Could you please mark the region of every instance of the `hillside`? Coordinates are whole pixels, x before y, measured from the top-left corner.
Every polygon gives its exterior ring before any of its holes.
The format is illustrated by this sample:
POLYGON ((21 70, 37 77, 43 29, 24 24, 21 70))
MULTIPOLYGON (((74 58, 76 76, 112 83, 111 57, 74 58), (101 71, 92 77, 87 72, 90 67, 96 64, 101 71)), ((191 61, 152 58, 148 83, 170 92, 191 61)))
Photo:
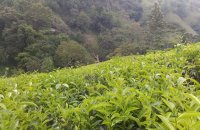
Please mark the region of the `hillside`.
POLYGON ((152 52, 145 55, 135 55, 126 57, 116 58, 106 62, 73 69, 65 69, 59 70, 49 73, 42 73, 26 74, 11 78, 0 78, 0 129, 4 130, 23 129, 53 129, 58 130, 62 129, 69 130, 116 130, 147 129, 164 129, 168 130, 183 129, 198 130, 200 126, 199 122, 200 112, 200 83, 200 43, 185 46, 179 45, 174 49, 169 51, 152 52))
POLYGON ((200 18, 200 2, 197 0, 178 0, 180 1, 174 0, 152 0, 150 1, 146 0, 142 0, 144 12, 143 17, 148 17, 148 15, 150 12, 154 2, 158 1, 160 3, 163 13, 166 18, 166 20, 168 23, 175 24, 186 31, 186 32, 191 33, 195 35, 197 35, 198 32, 199 34, 199 26, 198 21, 200 18), (167 16, 171 15, 171 17, 170 18, 167 16))
POLYGON ((150 50, 163 50, 167 48, 172 48, 175 44, 179 43, 183 44, 196 42, 200 41, 199 34, 200 30, 199 23, 200 16, 199 9, 200 5, 197 0, 183 0, 179 1, 171 0, 155 0, 151 1, 147 0, 77 0, 0 0, 0 75, 5 76, 10 76, 24 73, 37 71, 42 72, 50 72, 55 69, 59 68, 76 67, 102 61, 108 60, 114 56, 125 56, 135 54, 144 54, 150 50))

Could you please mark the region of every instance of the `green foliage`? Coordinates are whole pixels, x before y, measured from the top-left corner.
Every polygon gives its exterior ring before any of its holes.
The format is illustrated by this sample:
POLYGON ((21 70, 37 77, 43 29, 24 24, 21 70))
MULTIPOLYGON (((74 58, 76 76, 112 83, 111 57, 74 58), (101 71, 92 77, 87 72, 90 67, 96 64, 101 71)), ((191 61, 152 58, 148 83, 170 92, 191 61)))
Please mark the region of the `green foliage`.
POLYGON ((0 47, 0 62, 1 64, 5 64, 8 58, 8 56, 5 51, 3 47, 0 47))
POLYGON ((19 9, 19 13, 20 12, 23 14, 26 21, 33 26, 33 28, 37 30, 43 28, 51 27, 51 25, 53 17, 53 12, 51 12, 51 11, 48 7, 44 6, 44 5, 40 0, 32 2, 34 1, 30 0, 27 0, 29 1, 23 0, 22 0, 16 5, 17 7, 15 8, 19 9))
POLYGON ((41 71, 44 72, 49 72, 53 70, 54 68, 54 62, 52 57, 48 57, 44 58, 44 59, 41 66, 41 71))
POLYGON ((164 44, 166 44, 166 42, 163 37, 165 37, 166 33, 166 24, 164 20, 164 17, 158 4, 159 3, 155 3, 154 8, 152 11, 151 16, 149 22, 149 27, 148 38, 146 42, 149 42, 150 46, 154 48, 163 48, 164 44))
POLYGON ((20 53, 16 59, 19 61, 19 67, 25 69, 23 70, 30 71, 39 70, 41 65, 41 60, 38 58, 34 56, 32 56, 28 53, 20 53))
POLYGON ((90 18, 86 13, 82 12, 80 12, 77 17, 73 20, 70 21, 70 25, 74 28, 75 28, 84 32, 87 32, 90 26, 90 22, 91 22, 90 18))
POLYGON ((105 32, 105 31, 113 29, 115 27, 119 26, 117 22, 117 20, 116 22, 112 14, 112 13, 100 11, 99 13, 92 18, 92 22, 91 27, 93 31, 98 33, 105 32))
MULTIPOLYGON (((200 125, 199 115, 200 106, 200 83, 190 75, 190 69, 194 68, 199 66, 200 48, 200 43, 188 46, 182 46, 178 45, 175 49, 168 51, 164 51, 149 53, 144 56, 132 56, 120 58, 116 58, 106 62, 87 66, 75 69, 64 69, 49 73, 44 73, 26 74, 11 78, 0 78, 0 129, 67 129, 99 130, 97 129, 108 130, 121 130, 144 129, 174 130, 178 129, 183 130, 198 130, 200 125)), ((71 41, 61 43, 60 49, 67 47, 71 41)), ((50 57, 44 61, 50 63, 52 59, 50 57)), ((76 43, 73 45, 79 45, 76 43)))
POLYGON ((120 45, 117 49, 113 50, 115 51, 108 56, 126 56, 136 54, 145 54, 146 53, 146 49, 141 47, 138 47, 134 44, 124 44, 120 45))
POLYGON ((56 51, 55 58, 55 60, 58 66, 61 67, 66 67, 75 66, 83 64, 88 64, 92 62, 93 61, 90 55, 86 50, 84 47, 77 43, 73 41, 68 41, 66 42, 62 42, 58 47, 56 51))

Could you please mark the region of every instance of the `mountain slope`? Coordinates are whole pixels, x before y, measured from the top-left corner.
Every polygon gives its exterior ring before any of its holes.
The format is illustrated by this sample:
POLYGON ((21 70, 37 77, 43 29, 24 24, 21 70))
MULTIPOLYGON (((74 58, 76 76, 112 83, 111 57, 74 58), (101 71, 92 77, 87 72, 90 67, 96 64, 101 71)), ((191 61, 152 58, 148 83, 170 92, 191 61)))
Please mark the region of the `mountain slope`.
POLYGON ((144 14, 143 17, 148 17, 150 14, 152 6, 153 8, 153 3, 156 2, 160 3, 163 13, 166 18, 165 19, 168 23, 175 24, 181 27, 188 33, 195 35, 198 33, 199 33, 199 26, 198 22, 200 18, 200 2, 197 0, 178 0, 180 1, 172 0, 152 0, 150 1, 146 0, 142 0, 142 6, 144 10, 144 14), (176 21, 177 20, 179 21, 176 21))
POLYGON ((198 130, 200 97, 199 91, 200 83, 200 59, 200 43, 187 46, 182 46, 178 45, 175 49, 168 51, 153 52, 143 56, 132 56, 113 59, 103 63, 91 65, 75 69, 68 69, 58 70, 47 74, 43 73, 27 74, 11 78, 0 78, 0 129, 87 129, 101 129, 105 130, 110 129, 120 130, 125 129, 168 129, 172 130, 189 128, 194 130, 198 130))
MULTIPOLYGON (((37 71, 42 72, 48 72, 58 68, 75 66, 79 66, 100 61, 104 61, 115 55, 144 54, 149 50, 154 49, 162 49, 175 46, 173 44, 197 42, 199 38, 198 34, 200 30, 199 22, 199 2, 192 0, 183 0, 179 1, 171 0, 164 0, 159 2, 165 19, 163 22, 162 17, 157 17, 162 21, 163 26, 159 27, 158 20, 152 21, 151 13, 154 8, 154 3, 156 0, 151 1, 147 0, 76 0, 0 0, 0 75, 5 75, 9 76, 14 74, 37 71), (154 28, 150 28, 151 23, 155 24, 154 28), (81 49, 84 54, 80 54, 81 49)), ((158 6, 156 12, 162 16, 160 9, 158 6)))
POLYGON ((189 25, 191 24, 189 24, 183 20, 177 15, 173 13, 168 13, 168 15, 167 13, 165 17, 166 21, 168 21, 170 23, 175 24, 179 26, 183 29, 188 33, 192 34, 193 35, 197 35, 197 32, 189 25))

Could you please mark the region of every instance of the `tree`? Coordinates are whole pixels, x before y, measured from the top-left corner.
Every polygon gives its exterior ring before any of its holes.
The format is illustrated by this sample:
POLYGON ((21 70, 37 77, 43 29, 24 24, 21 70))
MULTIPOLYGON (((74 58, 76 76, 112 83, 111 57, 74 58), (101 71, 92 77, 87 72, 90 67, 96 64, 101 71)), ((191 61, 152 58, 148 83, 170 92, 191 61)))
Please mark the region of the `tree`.
POLYGON ((91 29, 93 32, 98 33, 105 32, 107 30, 111 30, 115 27, 119 26, 118 23, 118 21, 115 21, 115 20, 112 13, 110 12, 100 11, 92 17, 91 25, 91 29))
POLYGON ((55 58, 55 62, 58 67, 67 67, 81 65, 91 63, 93 62, 93 60, 90 55, 85 48, 76 42, 71 40, 63 42, 57 47, 56 51, 55 58))
POLYGON ((112 36, 110 33, 105 33, 107 34, 103 34, 99 35, 98 39, 99 49, 100 56, 100 60, 103 61, 107 60, 107 55, 114 51, 117 47, 117 45, 112 36))
POLYGON ((0 42, 2 48, 4 48, 4 55, 6 55, 5 59, 4 57, 4 62, 11 65, 16 65, 16 61, 15 59, 18 54, 19 53, 23 51, 27 46, 35 42, 36 36, 38 35, 35 30, 32 29, 32 26, 25 24, 19 24, 21 25, 17 25, 4 29, 2 33, 2 38, 0 42))
POLYGON ((46 28, 51 27, 52 19, 52 15, 53 15, 51 10, 47 7, 42 4, 43 3, 38 2, 36 3, 32 3, 29 9, 27 11, 26 9, 25 15, 26 21, 33 26, 34 29, 38 30, 42 28, 46 28))
POLYGON ((123 44, 121 45, 112 52, 109 56, 109 57, 116 56, 126 56, 136 54, 145 54, 146 52, 146 48, 142 46, 138 46, 138 45, 131 43, 133 44, 128 43, 130 44, 123 44))
POLYGON ((87 30, 88 30, 90 25, 90 21, 91 21, 89 16, 85 13, 84 12, 80 12, 79 15, 78 15, 73 19, 70 21, 70 24, 72 28, 76 28, 77 30, 81 30, 83 32, 87 32, 87 30))
POLYGON ((166 35, 165 28, 165 22, 160 8, 158 4, 159 3, 155 3, 154 8, 152 11, 150 18, 149 26, 149 30, 148 35, 147 42, 149 42, 149 45, 154 48, 161 48, 163 45, 165 41, 164 42, 165 33, 166 35))
POLYGON ((41 39, 42 40, 38 40, 31 44, 26 47, 22 52, 18 53, 18 54, 15 59, 16 59, 18 63, 18 67, 24 69, 26 71, 36 71, 34 70, 45 72, 52 70, 54 68, 54 64, 52 56, 54 55, 55 50, 55 46, 49 43, 47 40, 41 39))
POLYGON ((41 70, 43 72, 48 72, 53 70, 54 69, 54 65, 53 58, 51 57, 45 57, 41 65, 40 71, 41 70))
POLYGON ((106 57, 110 54, 123 43, 136 43, 141 45, 141 36, 143 34, 139 34, 139 30, 140 29, 131 26, 130 27, 116 28, 113 29, 103 33, 100 33, 102 34, 98 36, 98 42, 100 55, 100 59, 103 60, 105 60, 109 57, 106 57), (138 33, 137 35, 135 34, 138 33), (140 37, 138 36, 139 35, 140 35, 140 37), (137 29, 137 31, 135 30, 137 29))
POLYGON ((85 34, 84 41, 84 46, 91 55, 94 59, 95 57, 96 63, 100 62, 99 57, 99 46, 97 40, 97 38, 93 35, 91 35, 87 34, 86 36, 85 34))
POLYGON ((6 53, 4 48, 0 46, 0 64, 2 65, 7 63, 8 56, 7 53, 6 53))
POLYGON ((36 57, 37 56, 32 56, 27 52, 22 52, 24 53, 19 53, 17 57, 16 58, 17 62, 18 60, 18 67, 19 67, 26 71, 33 71, 40 70, 42 60, 36 57))

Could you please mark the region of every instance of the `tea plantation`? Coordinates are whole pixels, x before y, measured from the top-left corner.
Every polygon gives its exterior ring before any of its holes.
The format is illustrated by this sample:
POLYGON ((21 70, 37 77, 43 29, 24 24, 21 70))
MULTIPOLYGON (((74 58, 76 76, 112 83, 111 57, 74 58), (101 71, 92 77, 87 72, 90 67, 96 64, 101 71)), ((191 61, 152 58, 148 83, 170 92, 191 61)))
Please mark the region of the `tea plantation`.
POLYGON ((17 129, 24 130, 110 130, 199 130, 200 126, 200 43, 185 46, 179 45, 174 50, 166 51, 152 52, 144 56, 132 56, 119 58, 115 58, 107 62, 81 67, 77 69, 67 69, 59 70, 47 74, 43 73, 26 74, 11 78, 0 78, 0 130, 13 130, 17 129))

